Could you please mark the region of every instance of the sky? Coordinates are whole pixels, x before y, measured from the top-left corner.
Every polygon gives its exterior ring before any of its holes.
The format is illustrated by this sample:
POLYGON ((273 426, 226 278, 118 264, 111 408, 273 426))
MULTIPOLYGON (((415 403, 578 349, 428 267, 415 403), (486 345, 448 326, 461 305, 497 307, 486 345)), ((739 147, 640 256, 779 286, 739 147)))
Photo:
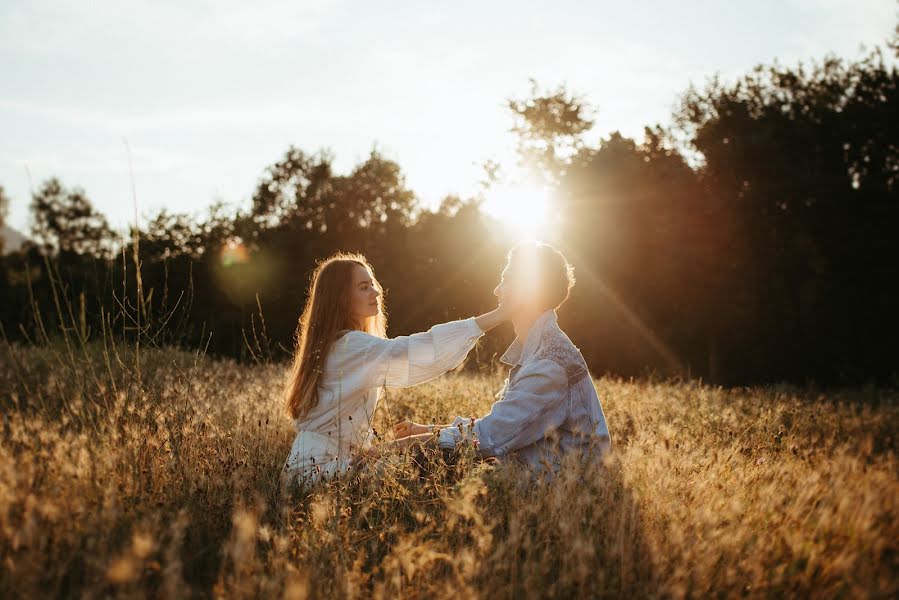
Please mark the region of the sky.
POLYGON ((797 64, 831 53, 851 59, 891 37, 899 6, 895 0, 615 1, 405 1, 252 2, 229 0, 1 0, 0 5, 0 183, 12 200, 8 224, 27 233, 30 190, 54 175, 68 187, 83 187, 92 201, 118 229, 163 209, 200 215, 216 200, 247 207, 260 175, 293 144, 311 153, 325 147, 335 154, 335 171, 346 174, 375 148, 401 165, 409 185, 425 206, 435 207, 446 194, 468 195, 476 191, 484 160, 513 164, 512 118, 504 102, 528 95, 531 77, 548 89, 563 83, 594 106, 596 125, 586 138, 592 143, 613 130, 642 140, 643 125, 667 124, 679 93, 717 73, 730 81, 760 63, 797 64), (129 148, 137 206, 133 203, 129 148))

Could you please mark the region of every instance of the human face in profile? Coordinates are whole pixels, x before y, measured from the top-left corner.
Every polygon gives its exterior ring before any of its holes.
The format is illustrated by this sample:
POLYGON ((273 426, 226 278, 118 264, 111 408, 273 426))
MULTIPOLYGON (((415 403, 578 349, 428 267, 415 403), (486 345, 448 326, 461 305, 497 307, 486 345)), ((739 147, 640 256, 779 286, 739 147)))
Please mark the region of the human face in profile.
POLYGON ((353 270, 350 294, 350 312, 354 322, 361 324, 368 318, 379 315, 379 299, 381 293, 377 284, 368 269, 361 265, 356 265, 353 270))

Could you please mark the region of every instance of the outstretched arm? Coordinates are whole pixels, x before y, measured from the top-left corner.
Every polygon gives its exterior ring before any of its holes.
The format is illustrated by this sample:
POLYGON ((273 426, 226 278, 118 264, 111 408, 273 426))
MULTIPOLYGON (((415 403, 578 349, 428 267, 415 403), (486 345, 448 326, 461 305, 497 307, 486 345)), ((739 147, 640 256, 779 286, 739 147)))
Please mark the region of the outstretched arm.
POLYGON ((449 427, 453 424, 440 425, 436 424, 422 424, 409 420, 405 420, 394 425, 393 429, 395 439, 400 439, 415 435, 428 434, 445 427, 449 427))
MULTIPOLYGON (((525 366, 516 381, 508 387, 501 399, 492 406, 490 413, 474 421, 472 431, 479 443, 479 453, 485 456, 502 456, 536 442, 562 423, 566 416, 563 404, 567 389, 567 375, 561 366, 550 360, 538 360, 525 366)), ((465 424, 460 428, 456 424, 465 421, 457 417, 454 426, 441 429, 439 436, 440 447, 451 448, 464 436, 465 424)))
POLYGON ((360 452, 351 460, 351 464, 355 466, 368 460, 376 459, 387 453, 402 451, 417 445, 426 445, 437 446, 437 437, 430 433, 414 435, 373 446, 365 450, 360 452))
POLYGON ((367 346, 361 358, 373 386, 408 387, 428 381, 458 366, 485 332, 506 320, 505 310, 498 308, 477 317, 435 325, 426 332, 386 339, 361 334, 357 336, 367 346))
POLYGON ((475 318, 476 321, 480 329, 485 332, 510 319, 504 306, 500 306, 495 309, 487 313, 485 313, 475 318))

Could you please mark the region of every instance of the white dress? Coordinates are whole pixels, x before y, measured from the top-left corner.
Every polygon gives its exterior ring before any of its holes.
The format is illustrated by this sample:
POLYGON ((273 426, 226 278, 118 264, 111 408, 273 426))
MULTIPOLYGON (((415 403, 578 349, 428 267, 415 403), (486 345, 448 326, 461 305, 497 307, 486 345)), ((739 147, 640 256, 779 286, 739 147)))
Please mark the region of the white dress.
POLYGON ((297 434, 283 470, 285 482, 297 477, 308 483, 346 471, 353 454, 370 446, 373 438, 371 422, 383 387, 408 387, 428 381, 458 366, 484 333, 473 317, 432 326, 427 332, 392 338, 382 338, 359 331, 350 331, 334 342, 326 358, 318 392, 318 403, 304 419, 295 421, 297 434))

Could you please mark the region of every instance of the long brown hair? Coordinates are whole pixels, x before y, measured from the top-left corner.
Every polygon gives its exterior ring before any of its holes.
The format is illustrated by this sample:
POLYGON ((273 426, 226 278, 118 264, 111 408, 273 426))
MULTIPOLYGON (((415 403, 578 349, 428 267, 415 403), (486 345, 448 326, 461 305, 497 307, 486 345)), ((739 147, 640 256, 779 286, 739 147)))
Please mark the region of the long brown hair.
POLYGON ((318 263, 312 275, 307 300, 297 326, 295 356, 289 373, 286 388, 286 403, 289 414, 295 419, 305 417, 318 403, 318 388, 328 351, 341 330, 361 330, 379 337, 386 337, 386 319, 383 300, 383 291, 368 260, 361 254, 340 252, 318 263), (378 313, 374 316, 366 318, 364 323, 354 323, 350 311, 353 271, 356 266, 363 266, 371 275, 373 287, 380 292, 378 299, 378 313))

